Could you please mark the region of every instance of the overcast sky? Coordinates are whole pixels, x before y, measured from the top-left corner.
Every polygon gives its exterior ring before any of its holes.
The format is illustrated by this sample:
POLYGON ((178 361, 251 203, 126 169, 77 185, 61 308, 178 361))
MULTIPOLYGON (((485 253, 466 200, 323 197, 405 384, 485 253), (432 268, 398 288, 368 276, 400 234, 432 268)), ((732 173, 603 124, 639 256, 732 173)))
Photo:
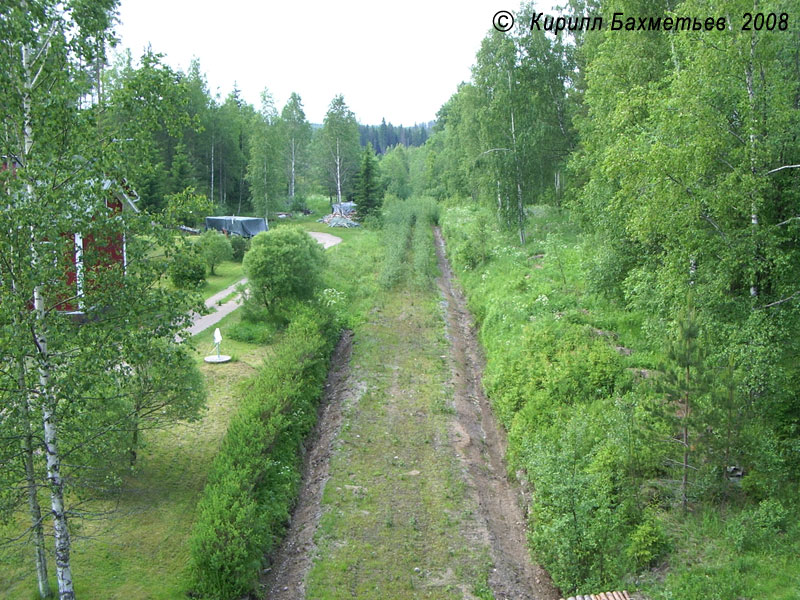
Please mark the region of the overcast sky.
POLYGON ((193 56, 198 57, 212 93, 225 97, 236 82, 245 100, 258 108, 264 86, 272 92, 279 112, 293 90, 301 95, 309 121, 321 124, 331 99, 340 92, 361 124, 379 124, 382 117, 398 126, 431 121, 439 108, 456 90, 458 83, 468 80, 476 53, 498 10, 518 10, 520 0, 405 0, 398 2, 355 0, 296 0, 292 2, 229 0, 212 2, 205 0, 121 0, 117 33, 123 47, 130 48, 136 59, 148 43, 173 67, 185 70, 193 56))

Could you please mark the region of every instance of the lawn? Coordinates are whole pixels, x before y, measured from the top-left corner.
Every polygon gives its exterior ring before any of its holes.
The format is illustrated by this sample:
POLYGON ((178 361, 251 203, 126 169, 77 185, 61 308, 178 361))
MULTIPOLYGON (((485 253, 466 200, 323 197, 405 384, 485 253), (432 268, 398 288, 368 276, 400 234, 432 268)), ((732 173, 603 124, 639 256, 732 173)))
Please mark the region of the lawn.
MULTIPOLYGON (((208 365, 201 360, 212 348, 211 329, 194 337, 197 361, 208 385, 208 407, 202 419, 194 424, 179 424, 164 430, 145 432, 137 470, 125 479, 123 493, 117 498, 89 502, 81 508, 94 514, 108 513, 101 517, 81 520, 73 519, 73 572, 77 596, 85 598, 162 600, 184 598, 189 586, 187 541, 193 524, 195 506, 205 484, 206 473, 238 403, 240 382, 251 376, 269 354, 271 348, 233 341, 224 332, 240 318, 237 311, 219 322, 224 337, 223 350, 235 358, 232 362, 222 365, 208 365)), ((30 549, 17 547, 4 550, 0 563, 5 563, 0 570, 0 598, 30 600, 35 586, 30 549)), ((54 565, 50 564, 50 573, 54 576, 54 565)))
POLYGON ((198 290, 205 301, 217 293, 241 280, 244 276, 242 268, 242 263, 230 261, 225 261, 216 267, 215 271, 215 275, 207 275, 205 283, 198 290))

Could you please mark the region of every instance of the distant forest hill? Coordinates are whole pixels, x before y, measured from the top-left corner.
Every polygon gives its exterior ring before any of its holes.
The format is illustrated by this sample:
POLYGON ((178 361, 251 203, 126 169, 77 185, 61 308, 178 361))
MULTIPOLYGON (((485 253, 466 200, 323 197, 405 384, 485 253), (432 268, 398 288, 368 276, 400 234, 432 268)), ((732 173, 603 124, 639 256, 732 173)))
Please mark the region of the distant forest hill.
POLYGON ((369 141, 377 154, 383 154, 387 149, 399 144, 406 146, 422 146, 428 138, 435 122, 431 121, 423 124, 415 124, 410 127, 396 126, 383 120, 380 125, 359 125, 360 142, 362 147, 366 146, 369 141))
MULTIPOLYGON (((367 143, 371 142, 375 153, 381 155, 388 149, 396 145, 401 144, 406 147, 412 146, 417 147, 423 145, 430 135, 436 122, 432 121, 407 127, 401 125, 396 126, 382 119, 381 125, 358 125, 361 146, 366 147, 367 143)), ((322 129, 322 124, 312 122, 311 126, 313 130, 322 129)))

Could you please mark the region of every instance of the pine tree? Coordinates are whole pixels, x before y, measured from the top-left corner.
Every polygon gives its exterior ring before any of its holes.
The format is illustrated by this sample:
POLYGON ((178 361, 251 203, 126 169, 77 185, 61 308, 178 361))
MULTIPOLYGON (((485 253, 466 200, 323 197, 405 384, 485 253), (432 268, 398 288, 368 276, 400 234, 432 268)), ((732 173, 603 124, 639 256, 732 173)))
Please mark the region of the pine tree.
POLYGON ((701 342, 700 330, 694 309, 690 300, 689 307, 678 322, 678 330, 668 347, 667 362, 662 368, 664 375, 660 383, 660 388, 671 402, 667 407, 667 415, 677 423, 678 437, 674 440, 681 446, 682 454, 680 463, 681 477, 681 508, 686 512, 688 504, 689 471, 696 468, 691 464, 693 441, 693 432, 697 430, 697 424, 700 420, 701 397, 709 391, 709 384, 705 366, 705 352, 701 342))

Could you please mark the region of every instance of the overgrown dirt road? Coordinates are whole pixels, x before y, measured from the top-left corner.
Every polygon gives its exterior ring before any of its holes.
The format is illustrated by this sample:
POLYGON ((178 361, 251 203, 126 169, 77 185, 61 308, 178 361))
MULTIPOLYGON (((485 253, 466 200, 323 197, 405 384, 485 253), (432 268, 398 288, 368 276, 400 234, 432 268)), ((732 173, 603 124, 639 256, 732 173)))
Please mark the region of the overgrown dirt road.
POLYGON ((517 493, 507 481, 502 458, 506 443, 494 422, 480 384, 482 362, 463 297, 453 290, 453 278, 437 231, 437 255, 442 275, 438 281, 439 290, 411 290, 404 286, 382 294, 366 322, 354 331, 349 372, 345 369, 348 347, 338 350, 313 447, 309 450, 303 488, 286 542, 262 582, 263 598, 284 600, 361 598, 366 599, 553 599, 559 597, 545 573, 531 565, 525 545, 525 528, 517 493))
POLYGON ((455 445, 464 464, 491 542, 491 555, 494 567, 488 580, 496 598, 559 598, 558 593, 546 572, 539 566, 531 563, 526 545, 525 517, 519 504, 522 500, 518 489, 508 481, 504 460, 507 444, 505 433, 495 419, 481 384, 484 364, 465 298, 453 284, 453 273, 445 254, 445 245, 440 230, 436 227, 435 236, 437 259, 441 275, 436 282, 446 304, 446 316, 448 333, 451 343, 451 359, 454 377, 454 401, 456 416, 453 425, 455 445))

